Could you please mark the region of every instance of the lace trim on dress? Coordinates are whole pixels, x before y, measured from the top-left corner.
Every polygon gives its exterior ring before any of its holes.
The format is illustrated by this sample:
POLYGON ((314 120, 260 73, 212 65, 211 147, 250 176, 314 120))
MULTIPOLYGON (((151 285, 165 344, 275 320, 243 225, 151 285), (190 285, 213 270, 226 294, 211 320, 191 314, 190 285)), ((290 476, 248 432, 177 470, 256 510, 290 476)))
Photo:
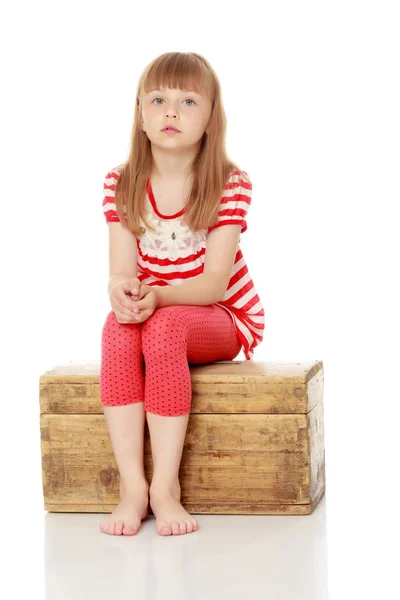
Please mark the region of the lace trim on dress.
POLYGON ((180 258, 184 258, 201 250, 206 247, 208 229, 192 232, 183 221, 183 216, 168 220, 160 219, 154 212, 150 212, 146 215, 153 228, 157 231, 154 232, 146 228, 141 219, 141 229, 142 233, 139 237, 141 250, 144 255, 174 261, 180 258))

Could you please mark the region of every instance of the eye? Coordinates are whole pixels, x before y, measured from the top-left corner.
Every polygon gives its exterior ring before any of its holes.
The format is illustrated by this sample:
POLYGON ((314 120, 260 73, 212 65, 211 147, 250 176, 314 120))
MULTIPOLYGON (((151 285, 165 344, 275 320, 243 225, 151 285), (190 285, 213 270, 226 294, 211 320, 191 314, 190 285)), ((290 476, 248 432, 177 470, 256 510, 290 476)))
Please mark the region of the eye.
MULTIPOLYGON (((158 97, 156 98, 154 98, 152 102, 153 103, 157 100, 163 100, 162 98, 158 97)), ((190 101, 188 102, 193 102, 195 105, 195 102, 191 99, 186 99, 185 102, 190 101)), ((156 102, 156 105, 160 105, 160 104, 156 102)))

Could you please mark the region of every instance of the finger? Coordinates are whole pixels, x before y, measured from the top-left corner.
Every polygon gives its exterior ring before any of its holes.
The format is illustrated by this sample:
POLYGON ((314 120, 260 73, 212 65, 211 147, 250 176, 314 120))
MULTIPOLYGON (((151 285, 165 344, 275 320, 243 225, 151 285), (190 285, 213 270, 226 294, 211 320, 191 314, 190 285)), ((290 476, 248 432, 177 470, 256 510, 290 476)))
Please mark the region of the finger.
POLYGON ((121 315, 121 322, 125 324, 135 324, 139 322, 141 320, 137 320, 135 315, 133 315, 132 312, 129 316, 121 315))
POLYGON ((146 295, 144 292, 139 295, 140 296, 132 297, 130 298, 131 302, 131 306, 137 306, 142 309, 144 308, 147 301, 146 299, 146 295))
POLYGON ((140 282, 137 284, 132 286, 131 293, 134 295, 138 294, 140 291, 141 286, 140 282))
POLYGON ((139 322, 143 322, 146 318, 146 311, 142 311, 139 313, 134 315, 133 317, 133 321, 137 323, 139 322))
POLYGON ((146 308, 147 308, 145 304, 145 300, 141 300, 143 301, 132 302, 130 309, 130 313, 131 317, 133 320, 135 322, 139 320, 143 320, 143 314, 146 308))
POLYGON ((134 320, 134 314, 131 309, 129 305, 128 306, 124 303, 126 302, 122 302, 118 304, 117 305, 117 310, 119 311, 120 315, 124 317, 127 321, 128 322, 133 322, 134 320))
POLYGON ((147 291, 146 292, 146 287, 145 285, 141 285, 138 294, 136 296, 137 299, 141 299, 142 298, 146 295, 147 291))
POLYGON ((137 312, 135 309, 137 304, 136 302, 131 300, 132 301, 126 300, 128 301, 124 302, 124 306, 128 313, 132 315, 133 313, 137 312))
POLYGON ((140 310, 143 310, 144 306, 144 300, 133 300, 131 304, 131 308, 133 309, 136 308, 140 310))
POLYGON ((142 300, 136 301, 133 303, 133 305, 132 309, 136 308, 138 309, 138 313, 133 313, 136 314, 141 314, 145 311, 149 309, 148 302, 145 297, 142 300))

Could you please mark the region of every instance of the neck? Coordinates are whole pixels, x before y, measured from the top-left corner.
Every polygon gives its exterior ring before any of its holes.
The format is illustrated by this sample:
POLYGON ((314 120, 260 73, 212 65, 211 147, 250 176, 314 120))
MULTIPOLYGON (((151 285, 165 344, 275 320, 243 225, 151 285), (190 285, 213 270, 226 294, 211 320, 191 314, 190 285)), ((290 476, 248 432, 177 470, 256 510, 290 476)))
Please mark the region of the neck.
POLYGON ((192 175, 192 164, 199 151, 199 145, 193 148, 178 149, 177 151, 166 150, 152 144, 152 152, 153 158, 152 175, 156 181, 185 181, 192 175))

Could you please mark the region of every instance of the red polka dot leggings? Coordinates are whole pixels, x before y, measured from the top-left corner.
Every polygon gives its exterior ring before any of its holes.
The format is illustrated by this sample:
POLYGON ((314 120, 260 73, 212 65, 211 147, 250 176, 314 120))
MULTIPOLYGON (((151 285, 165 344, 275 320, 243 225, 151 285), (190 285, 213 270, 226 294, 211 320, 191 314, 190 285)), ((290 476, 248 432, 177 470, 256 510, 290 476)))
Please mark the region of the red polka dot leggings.
POLYGON ((189 305, 174 305, 157 309, 151 316, 142 323, 119 323, 113 311, 108 314, 102 330, 100 378, 100 399, 103 406, 116 406, 139 402, 144 402, 144 411, 166 416, 177 416, 190 414, 192 391, 189 364, 196 364, 225 360, 233 360, 240 352, 241 344, 230 314, 223 308, 215 304, 205 306, 189 305))

